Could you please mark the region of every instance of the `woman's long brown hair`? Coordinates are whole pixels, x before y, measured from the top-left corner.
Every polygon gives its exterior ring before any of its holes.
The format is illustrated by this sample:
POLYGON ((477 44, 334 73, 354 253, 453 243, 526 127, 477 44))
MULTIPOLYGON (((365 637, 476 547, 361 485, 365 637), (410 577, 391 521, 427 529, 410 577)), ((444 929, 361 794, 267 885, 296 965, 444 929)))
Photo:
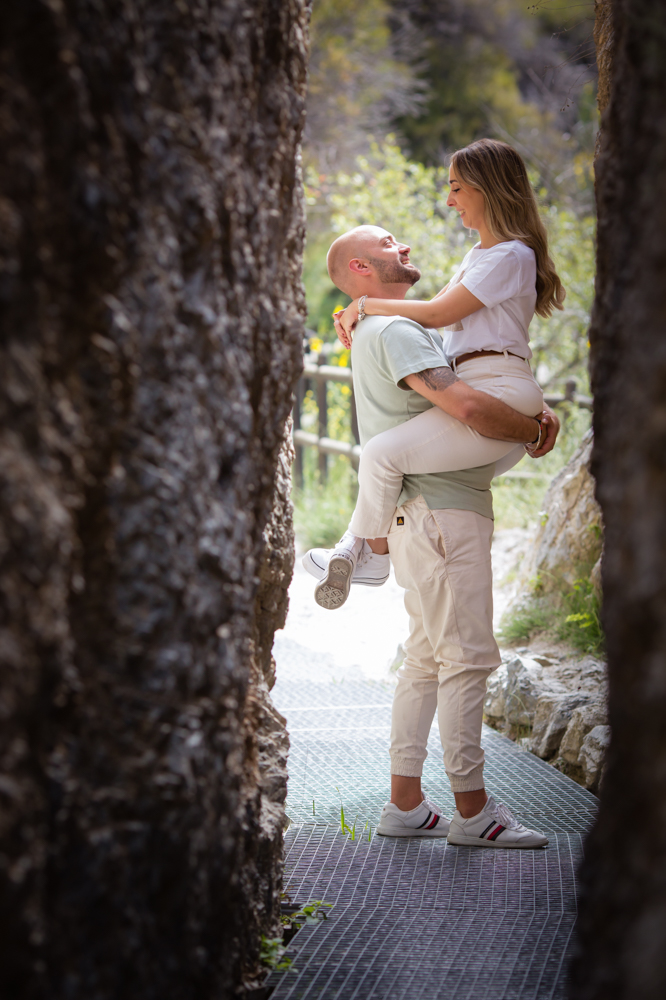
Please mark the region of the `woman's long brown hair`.
POLYGON ((499 140, 481 139, 454 153, 450 162, 459 181, 482 192, 485 200, 485 221, 493 235, 500 241, 517 240, 530 247, 535 252, 537 273, 536 284, 537 298, 535 312, 542 317, 551 316, 553 308, 561 309, 566 294, 549 253, 547 230, 540 216, 535 195, 529 180, 523 159, 513 147, 499 140))

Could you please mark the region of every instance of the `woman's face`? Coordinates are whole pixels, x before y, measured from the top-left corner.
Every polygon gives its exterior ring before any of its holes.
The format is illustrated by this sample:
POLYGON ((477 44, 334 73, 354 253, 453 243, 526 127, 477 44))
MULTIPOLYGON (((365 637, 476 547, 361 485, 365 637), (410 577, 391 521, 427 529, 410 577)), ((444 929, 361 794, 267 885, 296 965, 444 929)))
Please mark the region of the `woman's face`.
POLYGON ((449 171, 450 192, 446 202, 448 206, 456 209, 464 226, 469 229, 479 230, 480 226, 484 226, 484 196, 480 190, 461 183, 456 177, 453 167, 449 171))

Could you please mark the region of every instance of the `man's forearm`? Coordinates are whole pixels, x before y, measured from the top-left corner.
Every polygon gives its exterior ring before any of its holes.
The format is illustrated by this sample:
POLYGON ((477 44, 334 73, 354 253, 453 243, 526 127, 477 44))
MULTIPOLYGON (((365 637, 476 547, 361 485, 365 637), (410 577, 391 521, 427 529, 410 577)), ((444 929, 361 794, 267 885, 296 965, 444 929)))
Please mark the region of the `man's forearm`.
POLYGON ((535 418, 524 416, 506 404, 486 393, 474 389, 459 379, 451 369, 445 366, 426 370, 404 378, 406 384, 453 417, 470 426, 479 433, 490 438, 520 443, 532 442, 538 438, 539 428, 535 418))

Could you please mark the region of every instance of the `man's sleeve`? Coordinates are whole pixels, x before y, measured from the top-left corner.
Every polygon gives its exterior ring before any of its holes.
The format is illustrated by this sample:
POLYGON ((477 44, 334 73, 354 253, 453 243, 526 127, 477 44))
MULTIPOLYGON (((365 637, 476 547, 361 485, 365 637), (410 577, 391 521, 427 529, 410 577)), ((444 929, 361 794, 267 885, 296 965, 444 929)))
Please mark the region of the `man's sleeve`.
POLYGON ((394 382, 399 388, 409 389, 401 382, 406 376, 429 369, 449 366, 444 354, 437 334, 422 327, 413 321, 403 318, 399 318, 387 326, 380 336, 387 368, 394 382))

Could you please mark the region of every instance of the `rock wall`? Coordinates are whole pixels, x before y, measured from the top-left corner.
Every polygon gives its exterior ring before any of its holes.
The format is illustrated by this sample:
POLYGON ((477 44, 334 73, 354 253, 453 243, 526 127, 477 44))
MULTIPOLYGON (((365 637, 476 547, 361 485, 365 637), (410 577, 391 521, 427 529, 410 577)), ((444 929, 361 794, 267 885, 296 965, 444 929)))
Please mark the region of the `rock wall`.
POLYGON ((0 311, 3 334, 0 365, 0 654, 2 658, 0 756, 0 993, 9 998, 224 1000, 256 966, 260 933, 273 931, 278 909, 286 743, 283 722, 270 704, 272 630, 283 622, 292 557, 285 424, 300 367, 304 306, 299 279, 303 224, 297 153, 304 112, 307 10, 304 0, 134 0, 101 5, 89 0, 29 0, 0 9, 0 311))
POLYGON ((607 729, 607 697, 605 664, 594 657, 554 651, 545 653, 522 648, 518 651, 508 650, 503 652, 501 666, 490 676, 484 708, 487 722, 513 738, 528 750, 552 764, 591 791, 597 792, 603 774, 605 749, 609 738, 602 742, 599 732, 594 738, 588 736, 595 727, 607 729), (593 738, 596 753, 590 749, 593 738))
POLYGON ((602 543, 602 528, 601 511, 594 495, 595 483, 590 470, 593 436, 590 430, 568 463, 553 480, 544 499, 542 516, 533 542, 528 551, 520 571, 519 599, 533 592, 536 584, 541 594, 572 588, 577 577, 582 573, 591 573, 601 557, 602 543))

